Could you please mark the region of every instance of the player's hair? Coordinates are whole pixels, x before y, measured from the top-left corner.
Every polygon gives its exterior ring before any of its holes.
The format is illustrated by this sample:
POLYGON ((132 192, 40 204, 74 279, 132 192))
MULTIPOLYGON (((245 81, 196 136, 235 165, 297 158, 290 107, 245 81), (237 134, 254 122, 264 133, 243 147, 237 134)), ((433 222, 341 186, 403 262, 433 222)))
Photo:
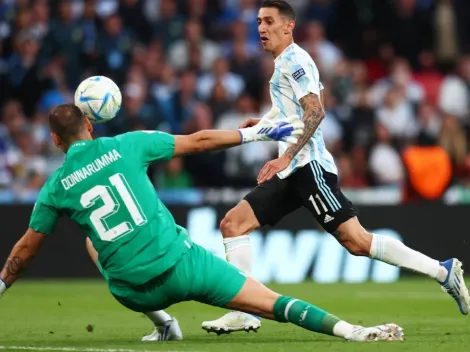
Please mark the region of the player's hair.
POLYGON ((58 106, 50 113, 49 118, 49 122, 51 131, 59 137, 62 142, 66 143, 71 142, 74 138, 78 137, 85 127, 85 117, 80 109, 76 105, 72 104, 63 104, 58 106))
POLYGON ((290 20, 296 20, 296 16, 294 10, 291 5, 287 2, 283 0, 265 0, 261 6, 261 8, 275 8, 279 10, 280 15, 286 17, 290 20))

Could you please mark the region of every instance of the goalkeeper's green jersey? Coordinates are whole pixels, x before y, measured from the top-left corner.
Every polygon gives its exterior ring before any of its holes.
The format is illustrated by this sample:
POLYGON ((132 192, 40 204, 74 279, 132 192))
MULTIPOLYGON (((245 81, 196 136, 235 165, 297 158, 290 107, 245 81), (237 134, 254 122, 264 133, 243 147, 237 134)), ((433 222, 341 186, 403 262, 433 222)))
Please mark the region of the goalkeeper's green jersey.
POLYGON ((68 216, 80 226, 91 240, 99 255, 99 263, 109 279, 123 281, 133 285, 139 285, 145 283, 166 271, 179 261, 190 245, 186 230, 176 225, 173 216, 159 199, 147 173, 148 164, 154 161, 172 159, 174 152, 174 137, 168 134, 157 132, 140 131, 128 133, 112 138, 104 138, 75 142, 68 150, 63 165, 50 176, 40 193, 30 219, 30 227, 39 233, 52 234, 61 215, 68 216))

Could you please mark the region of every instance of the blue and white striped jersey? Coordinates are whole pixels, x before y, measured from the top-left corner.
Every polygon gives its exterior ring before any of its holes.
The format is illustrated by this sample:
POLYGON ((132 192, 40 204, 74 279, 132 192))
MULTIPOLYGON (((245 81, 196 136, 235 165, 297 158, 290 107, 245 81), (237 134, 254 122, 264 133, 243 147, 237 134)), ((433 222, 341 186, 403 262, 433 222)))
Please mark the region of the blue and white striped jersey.
MULTIPOLYGON (((320 96, 320 92, 323 88, 319 78, 319 72, 314 62, 308 53, 297 45, 293 43, 284 50, 275 60, 275 66, 274 73, 270 81, 270 94, 273 105, 281 109, 280 118, 287 117, 295 114, 303 118, 303 111, 299 102, 300 99, 310 93, 320 96)), ((287 177, 297 169, 306 165, 312 161, 317 161, 327 171, 331 173, 337 174, 337 169, 332 156, 328 151, 325 146, 320 126, 311 138, 300 152, 295 157, 287 169, 277 174, 282 179, 287 177)), ((289 148, 290 144, 283 142, 279 142, 279 157, 289 148)))

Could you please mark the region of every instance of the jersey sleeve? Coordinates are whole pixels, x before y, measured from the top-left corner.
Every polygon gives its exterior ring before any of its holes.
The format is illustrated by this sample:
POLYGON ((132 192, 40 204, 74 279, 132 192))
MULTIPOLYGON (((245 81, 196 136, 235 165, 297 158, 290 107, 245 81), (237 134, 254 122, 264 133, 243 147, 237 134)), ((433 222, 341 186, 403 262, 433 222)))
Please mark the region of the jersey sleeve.
POLYGON ((291 59, 286 61, 283 66, 282 72, 289 82, 293 90, 297 100, 298 101, 305 96, 311 93, 315 94, 319 96, 322 86, 319 80, 319 74, 317 69, 313 62, 309 62, 303 55, 296 55, 291 59))
POLYGON ((51 195, 50 188, 47 182, 41 190, 37 200, 34 206, 30 219, 29 227, 35 231, 40 233, 49 235, 53 233, 57 224, 58 220, 60 219, 61 215, 60 211, 54 206, 51 195))
POLYGON ((138 131, 134 132, 130 132, 120 136, 122 142, 126 144, 132 154, 139 159, 145 164, 160 160, 167 161, 173 157, 175 148, 175 137, 172 135, 167 133, 156 131, 138 131))

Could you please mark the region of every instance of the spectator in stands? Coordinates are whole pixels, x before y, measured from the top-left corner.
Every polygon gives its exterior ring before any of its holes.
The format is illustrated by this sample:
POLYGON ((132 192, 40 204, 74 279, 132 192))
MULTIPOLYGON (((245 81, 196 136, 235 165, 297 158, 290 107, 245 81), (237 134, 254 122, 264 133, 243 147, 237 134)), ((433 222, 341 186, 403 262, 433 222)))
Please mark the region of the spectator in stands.
POLYGON ((374 110, 372 108, 369 95, 367 88, 362 88, 355 92, 354 96, 352 98, 352 103, 353 107, 350 121, 347 126, 345 146, 348 151, 354 146, 360 146, 364 147, 369 146, 372 144, 374 136, 374 127, 376 118, 374 110))
MULTIPOLYGON (((277 145, 274 143, 256 143, 243 145, 225 152, 226 158, 224 165, 224 169, 232 184, 240 186, 249 187, 252 183, 253 178, 256 178, 257 174, 264 164, 277 150, 277 145)), ((242 94, 237 100, 233 110, 221 116, 215 127, 217 129, 235 129, 249 117, 258 116, 255 100, 250 96, 246 94, 242 94)))
POLYGON ((370 172, 367 157, 368 157, 366 148, 362 146, 355 146, 351 151, 350 156, 353 167, 353 172, 355 176, 362 182, 366 182, 368 186, 372 185, 370 172))
POLYGON ((432 104, 436 105, 437 103, 440 87, 444 78, 442 74, 437 69, 435 55, 431 52, 422 52, 419 56, 419 60, 420 68, 418 72, 414 75, 415 80, 423 87, 425 94, 426 99, 432 104))
POLYGON ((168 91, 169 94, 163 94, 158 96, 158 103, 164 113, 163 117, 168 130, 175 134, 181 134, 186 132, 186 125, 193 117, 194 110, 198 103, 196 95, 196 76, 194 72, 189 70, 187 71, 183 71, 179 76, 179 80, 174 89, 168 91))
POLYGON ((423 100, 425 96, 425 93, 421 85, 414 80, 411 69, 407 61, 401 58, 399 58, 394 60, 389 77, 380 80, 375 83, 372 89, 372 103, 377 107, 384 103, 385 96, 392 86, 396 86, 401 88, 404 91, 406 100, 412 104, 417 104, 423 100))
POLYGON ((6 74, 6 89, 4 94, 8 97, 14 97, 19 99, 27 115, 32 115, 37 102, 42 93, 43 83, 41 76, 40 68, 38 64, 38 58, 39 44, 34 34, 30 30, 25 29, 16 36, 15 45, 15 51, 8 61, 8 70, 6 74))
POLYGON ((127 68, 130 61, 130 57, 133 37, 129 31, 123 27, 121 18, 116 13, 105 18, 104 29, 100 35, 98 46, 98 50, 100 57, 100 70, 103 74, 113 78, 119 82, 123 80, 127 68))
POLYGON ((146 82, 137 80, 126 83, 122 90, 123 92, 123 106, 118 115, 113 121, 109 123, 110 129, 114 134, 124 133, 130 130, 135 124, 139 123, 145 126, 145 130, 154 130, 158 128, 159 124, 163 121, 161 112, 159 110, 157 105, 152 98, 148 96, 146 82))
POLYGON ((378 45, 378 51, 377 55, 373 55, 369 57, 365 58, 364 62, 367 68, 368 76, 368 81, 371 83, 375 83, 379 80, 385 79, 388 75, 392 66, 393 62, 396 59, 394 47, 389 43, 385 42, 378 45))
POLYGON ((349 155, 341 154, 336 160, 340 185, 342 189, 347 188, 364 188, 367 186, 367 182, 366 178, 362 175, 357 173, 354 167, 351 159, 349 155))
POLYGON ((19 132, 26 122, 26 117, 25 117, 21 103, 17 100, 7 100, 3 106, 2 112, 2 116, 0 127, 0 138, 4 143, 5 147, 8 149, 14 145, 13 136, 19 132))
POLYGON ((217 32, 217 19, 220 14, 220 2, 212 0, 179 0, 179 9, 188 20, 193 20, 201 23, 203 28, 204 34, 208 39, 215 40, 220 39, 217 32))
POLYGON ((259 43, 259 39, 258 28, 257 22, 258 8, 256 0, 239 0, 237 6, 231 6, 233 7, 226 6, 222 12, 221 16, 219 18, 219 22, 222 27, 228 25, 237 19, 241 19, 245 23, 247 31, 247 41, 254 45, 259 43))
POLYGON ((151 82, 150 91, 152 96, 159 105, 162 111, 165 116, 169 116, 173 114, 173 106, 169 106, 171 99, 176 92, 178 87, 177 79, 174 68, 170 64, 163 61, 161 65, 154 65, 155 67, 159 66, 160 68, 158 77, 151 82))
POLYGON ((324 100, 325 117, 322 121, 320 125, 325 143, 326 146, 332 155, 338 155, 342 148, 342 144, 343 130, 342 126, 338 120, 338 116, 335 109, 336 107, 336 99, 335 97, 328 88, 325 88, 323 92, 324 100))
POLYGON ((171 44, 183 38, 185 24, 184 17, 177 12, 177 2, 173 0, 161 0, 160 2, 159 17, 153 28, 153 36, 161 41, 163 45, 164 50, 167 51, 170 47, 171 44))
POLYGON ((83 33, 79 23, 72 17, 72 5, 70 1, 65 0, 61 0, 58 6, 58 18, 51 21, 48 32, 41 49, 41 57, 42 63, 49 63, 52 61, 60 64, 66 74, 66 79, 68 87, 75 87, 79 85, 80 73, 83 68, 83 63, 81 60, 81 56, 83 45, 83 33))
POLYGON ((369 165, 376 185, 400 185, 404 178, 404 171, 400 155, 399 154, 392 145, 391 135, 385 126, 380 123, 376 125, 376 133, 377 143, 372 148, 369 159, 369 165))
POLYGON ((232 106, 231 102, 228 97, 228 94, 222 82, 218 81, 214 84, 211 92, 211 96, 208 102, 211 109, 214 120, 214 124, 216 124, 220 117, 226 113, 230 110, 232 106))
POLYGON ((41 41, 47 36, 49 29, 50 14, 50 10, 46 0, 35 0, 32 9, 32 17, 33 17, 31 25, 31 29, 34 34, 39 41, 41 41))
POLYGON ((346 105, 350 96, 354 89, 354 84, 353 79, 351 73, 351 67, 348 61, 340 59, 337 63, 334 69, 334 75, 331 80, 332 92, 337 100, 338 105, 342 106, 346 105))
POLYGON ((438 103, 439 107, 444 113, 456 116, 456 117, 462 121, 468 121, 470 110, 470 98, 468 84, 470 80, 469 58, 463 58, 456 66, 455 71, 443 79, 444 80, 440 88, 438 103))
POLYGON ((16 34, 24 30, 29 29, 30 29, 33 24, 33 13, 31 8, 27 6, 22 6, 18 4, 14 4, 16 5, 16 10, 13 30, 13 34, 16 34))
POLYGON ((350 67, 352 80, 353 82, 353 92, 356 90, 366 88, 368 87, 369 79, 369 74, 368 69, 366 65, 363 61, 358 60, 354 60, 353 62, 352 60, 350 67))
POLYGON ((39 110, 47 113, 51 110, 56 106, 60 104, 68 103, 73 102, 73 98, 74 93, 68 88, 65 78, 65 73, 58 66, 52 65, 48 66, 47 74, 53 78, 50 83, 49 89, 45 91, 39 102, 39 110))
POLYGON ((259 95, 263 82, 261 75, 260 68, 259 56, 250 57, 246 49, 245 41, 238 41, 233 44, 233 50, 230 62, 231 71, 236 74, 242 77, 244 81, 246 86, 245 90, 249 92, 252 96, 259 95))
POLYGON ((205 100, 209 99, 213 87, 216 82, 220 82, 224 87, 227 93, 229 100, 233 101, 238 97, 243 90, 245 86, 243 79, 238 75, 229 71, 229 62, 224 58, 218 58, 214 63, 211 73, 206 73, 198 80, 197 87, 198 96, 202 99, 205 100))
POLYGON ((237 20, 232 22, 230 34, 222 44, 223 49, 222 54, 226 57, 234 57, 235 47, 238 46, 238 50, 243 50, 243 55, 247 57, 253 57, 260 54, 260 47, 258 42, 255 43, 248 41, 247 26, 242 20, 237 20))
POLYGON ((435 44, 436 54, 438 61, 446 63, 451 62, 455 62, 458 58, 460 47, 458 32, 458 28, 456 8, 454 7, 453 0, 439 0, 435 2, 433 16, 434 22, 435 44))
POLYGON ((9 168, 8 167, 6 154, 7 152, 7 148, 6 141, 0 138, 0 190, 4 190, 10 187, 12 180, 12 176, 9 168))
POLYGON ((179 189, 190 188, 193 184, 191 176, 184 168, 184 164, 182 158, 174 158, 166 164, 163 171, 159 175, 156 184, 158 188, 163 190, 174 189, 179 189))
POLYGON ((120 0, 119 3, 118 14, 122 21, 124 27, 130 32, 131 36, 137 40, 137 41, 146 43, 150 41, 152 34, 151 28, 149 23, 144 15, 144 2, 139 0, 120 0))
POLYGON ((438 113, 436 109, 431 103, 427 102, 423 102, 419 107, 418 112, 418 120, 419 130, 418 139, 418 144, 422 144, 429 145, 436 144, 440 134, 442 126, 442 120, 438 113))
POLYGON ((306 35, 304 40, 302 43, 302 47, 308 52, 316 51, 317 55, 317 59, 316 64, 322 68, 322 73, 328 77, 333 74, 333 70, 341 58, 341 51, 336 46, 325 37, 325 31, 321 22, 317 21, 311 21, 306 24, 306 30, 305 28, 306 35))
MULTIPOLYGON (((333 15, 334 17, 334 12, 335 0, 309 0, 308 4, 303 12, 303 16, 302 17, 306 20, 314 20, 320 22, 325 29, 331 21, 333 15)), ((300 13, 297 10, 296 13, 300 13)))
POLYGON ((404 140, 414 137, 417 133, 417 128, 416 121, 412 107, 406 99, 402 87, 394 86, 389 89, 386 95, 384 105, 377 110, 377 121, 386 128, 387 132, 391 134, 392 137, 404 140))
POLYGON ((271 109, 273 105, 271 99, 269 86, 269 82, 266 82, 262 87, 262 91, 260 99, 260 107, 261 115, 268 113, 271 109))
POLYGON ((439 145, 448 153, 453 165, 454 171, 457 175, 461 175, 465 173, 465 168, 468 146, 464 130, 459 121, 454 115, 446 114, 443 118, 442 129, 439 138, 439 145))
POLYGON ((34 142, 32 128, 28 125, 24 125, 14 136, 15 146, 7 152, 7 162, 11 170, 14 177, 12 188, 16 192, 21 196, 28 195, 30 191, 38 191, 45 181, 46 171, 46 162, 44 158, 38 154, 37 146, 34 142))
POLYGON ((88 68, 92 66, 96 65, 96 63, 98 52, 98 39, 99 33, 98 26, 98 22, 95 10, 95 0, 86 0, 84 4, 83 18, 78 22, 81 28, 83 33, 83 43, 82 52, 84 55, 84 65, 88 68))
POLYGON ((189 66, 190 48, 198 48, 201 52, 201 67, 204 71, 208 71, 212 66, 214 62, 221 54, 220 48, 213 42, 203 37, 201 25, 199 22, 192 20, 186 23, 185 28, 185 38, 174 43, 169 47, 168 59, 177 70, 183 70, 189 66))
POLYGON ((428 9, 424 9, 416 7, 416 0, 396 0, 386 23, 387 29, 387 35, 395 49, 398 56, 404 57, 415 69, 418 64, 417 59, 420 52, 431 49, 433 41, 432 18, 432 12, 428 9))

